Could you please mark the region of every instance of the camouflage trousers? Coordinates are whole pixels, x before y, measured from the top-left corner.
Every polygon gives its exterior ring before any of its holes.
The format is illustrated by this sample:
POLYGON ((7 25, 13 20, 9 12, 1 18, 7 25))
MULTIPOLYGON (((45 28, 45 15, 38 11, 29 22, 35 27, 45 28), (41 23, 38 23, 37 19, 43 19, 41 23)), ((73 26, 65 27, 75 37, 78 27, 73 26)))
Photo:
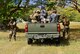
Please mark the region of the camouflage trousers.
POLYGON ((67 38, 69 38, 69 32, 70 28, 68 27, 64 27, 63 30, 63 37, 64 39, 67 35, 67 38))
POLYGON ((13 35, 15 42, 16 40, 16 29, 11 29, 9 33, 9 40, 10 42, 13 35))

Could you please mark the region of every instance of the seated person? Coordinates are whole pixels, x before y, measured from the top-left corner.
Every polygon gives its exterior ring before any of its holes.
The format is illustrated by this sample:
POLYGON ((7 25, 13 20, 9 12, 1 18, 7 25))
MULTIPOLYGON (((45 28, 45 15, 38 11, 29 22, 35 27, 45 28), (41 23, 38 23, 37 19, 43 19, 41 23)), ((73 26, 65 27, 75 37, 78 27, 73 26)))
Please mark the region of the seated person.
POLYGON ((46 11, 42 10, 40 15, 41 21, 42 23, 46 23, 46 20, 48 15, 46 11))
POLYGON ((36 23, 41 21, 40 18, 40 12, 37 10, 36 12, 31 15, 30 14, 31 21, 32 23, 36 23))

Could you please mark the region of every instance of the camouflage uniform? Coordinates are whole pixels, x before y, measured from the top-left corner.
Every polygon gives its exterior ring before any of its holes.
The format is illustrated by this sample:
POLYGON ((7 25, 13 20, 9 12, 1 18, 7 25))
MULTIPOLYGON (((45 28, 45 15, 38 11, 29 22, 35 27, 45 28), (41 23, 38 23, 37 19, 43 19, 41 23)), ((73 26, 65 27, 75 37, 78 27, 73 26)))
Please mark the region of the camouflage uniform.
POLYGON ((34 14, 30 15, 30 17, 32 20, 31 19, 32 23, 36 23, 41 21, 40 18, 40 11, 37 10, 34 14))
POLYGON ((15 42, 16 40, 16 21, 14 21, 11 19, 9 23, 10 32, 9 35, 9 40, 10 42, 13 35, 14 37, 15 42))
POLYGON ((65 39, 65 34, 66 32, 68 36, 69 33, 69 29, 71 29, 69 27, 70 23, 68 19, 64 17, 64 19, 62 21, 63 27, 64 25, 63 32, 63 36, 65 39))

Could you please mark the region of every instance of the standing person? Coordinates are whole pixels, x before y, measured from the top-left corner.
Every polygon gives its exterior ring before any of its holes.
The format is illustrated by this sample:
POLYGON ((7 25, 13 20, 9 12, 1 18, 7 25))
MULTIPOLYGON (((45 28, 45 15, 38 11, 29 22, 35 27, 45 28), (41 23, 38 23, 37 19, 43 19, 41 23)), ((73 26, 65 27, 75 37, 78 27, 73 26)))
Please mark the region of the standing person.
POLYGON ((14 36, 14 40, 16 41, 16 28, 17 30, 16 23, 17 25, 15 18, 14 20, 12 16, 11 18, 8 25, 10 29, 9 37, 9 41, 11 41, 12 36, 14 36))
POLYGON ((68 36, 69 32, 69 28, 70 22, 64 15, 62 18, 62 23, 64 27, 63 30, 63 38, 65 38, 67 32, 67 38, 69 38, 69 34, 68 36))
POLYGON ((50 22, 55 22, 56 21, 57 11, 58 10, 53 10, 52 14, 50 16, 50 22))

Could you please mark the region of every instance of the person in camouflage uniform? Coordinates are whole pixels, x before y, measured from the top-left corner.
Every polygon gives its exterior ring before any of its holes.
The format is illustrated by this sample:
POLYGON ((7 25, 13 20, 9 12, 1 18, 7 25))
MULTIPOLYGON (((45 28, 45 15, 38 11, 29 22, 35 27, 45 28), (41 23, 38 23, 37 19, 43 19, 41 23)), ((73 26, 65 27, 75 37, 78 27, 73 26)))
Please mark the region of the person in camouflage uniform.
POLYGON ((65 38, 67 32, 68 37, 66 38, 69 38, 69 34, 68 36, 69 32, 69 28, 70 30, 69 24, 70 26, 70 22, 64 15, 62 18, 62 23, 64 27, 63 30, 63 38, 65 38))
POLYGON ((17 30, 16 23, 17 25, 15 18, 14 20, 12 16, 11 18, 8 25, 10 29, 9 28, 10 31, 9 36, 9 40, 10 42, 13 35, 14 37, 15 42, 16 40, 16 28, 17 30))
POLYGON ((40 12, 41 11, 37 10, 31 15, 30 14, 30 18, 32 23, 36 23, 41 21, 40 16, 40 12))

